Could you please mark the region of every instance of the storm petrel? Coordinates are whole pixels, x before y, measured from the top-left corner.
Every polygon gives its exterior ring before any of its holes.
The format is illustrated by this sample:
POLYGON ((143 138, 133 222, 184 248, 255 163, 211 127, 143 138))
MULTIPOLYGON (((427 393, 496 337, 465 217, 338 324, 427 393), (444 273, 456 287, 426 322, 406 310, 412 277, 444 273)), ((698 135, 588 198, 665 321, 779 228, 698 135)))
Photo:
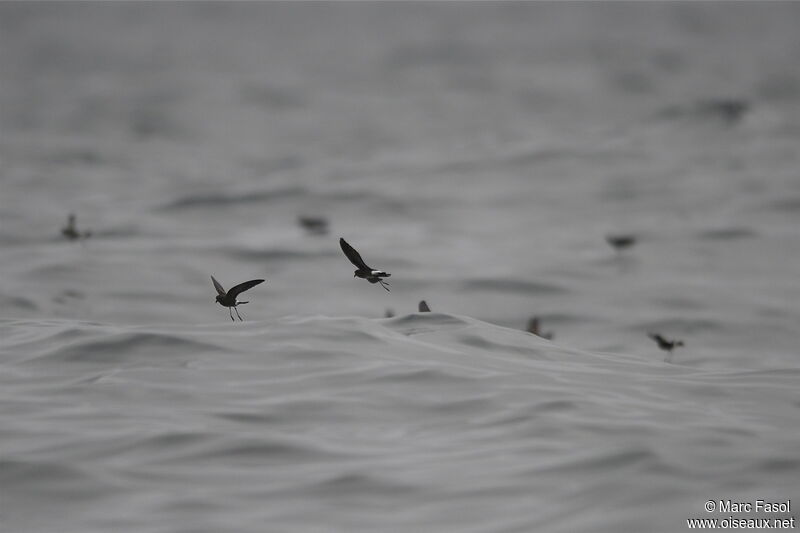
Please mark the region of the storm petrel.
POLYGON ((379 283, 385 290, 389 291, 388 284, 380 278, 390 277, 389 273, 379 270, 372 269, 364 262, 359 253, 342 238, 340 238, 340 245, 343 251, 352 264, 358 268, 354 272, 354 277, 364 278, 372 284, 379 283))
POLYGON ((298 224, 302 227, 309 233, 315 235, 323 235, 327 233, 328 229, 328 221, 323 217, 301 216, 298 217, 298 224))
POLYGON ((634 235, 626 234, 622 234, 618 235, 607 235, 605 238, 608 244, 614 248, 615 250, 620 251, 632 247, 636 242, 636 238, 634 235))
POLYGON ((64 237, 70 240, 74 240, 82 238, 85 239, 91 236, 91 231, 79 232, 76 226, 76 215, 72 213, 68 215, 67 225, 61 229, 61 232, 64 237))
POLYGON ((237 296, 241 293, 265 281, 262 279, 251 280, 235 286, 226 292, 220 283, 211 275, 212 282, 218 293, 215 300, 221 305, 229 308, 229 313, 232 321, 234 321, 232 310, 235 310, 240 321, 243 321, 236 307, 241 304, 246 304, 250 302, 246 301, 237 301, 237 296))
POLYGON ((418 311, 421 312, 431 312, 431 310, 425 300, 421 300, 418 305, 418 311))
POLYGON ((668 340, 659 334, 655 333, 647 333, 648 337, 655 341, 658 345, 660 349, 671 353, 675 347, 680 347, 684 346, 683 341, 679 340, 668 340))
POLYGON ((554 336, 552 332, 541 332, 540 327, 539 318, 534 316, 529 321, 527 327, 528 332, 546 339, 548 340, 552 340, 554 336))

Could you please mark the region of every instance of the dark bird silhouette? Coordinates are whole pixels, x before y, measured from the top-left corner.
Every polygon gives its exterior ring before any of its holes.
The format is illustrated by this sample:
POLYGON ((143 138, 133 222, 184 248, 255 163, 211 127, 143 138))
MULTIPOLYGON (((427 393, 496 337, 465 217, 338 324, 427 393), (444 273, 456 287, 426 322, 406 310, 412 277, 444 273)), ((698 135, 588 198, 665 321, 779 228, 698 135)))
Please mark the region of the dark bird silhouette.
POLYGON ((305 229, 308 233, 316 235, 325 235, 328 231, 328 220, 323 217, 301 216, 298 217, 298 224, 305 229))
POLYGON ((750 104, 745 100, 732 98, 724 98, 722 99, 714 99, 702 102, 697 105, 697 110, 698 114, 720 117, 727 125, 734 125, 740 121, 750 108, 750 104))
POLYGON ((238 305, 250 303, 247 301, 237 301, 237 296, 241 293, 265 281, 262 279, 251 280, 235 286, 226 292, 220 283, 211 275, 212 281, 217 292, 216 301, 221 305, 229 308, 231 320, 235 322, 232 311, 235 310, 238 318, 242 322, 242 318, 236 308, 238 305))
POLYGON ((618 251, 621 251, 628 248, 632 247, 636 242, 636 238, 634 235, 626 234, 621 234, 617 235, 607 235, 605 238, 608 244, 618 251))
POLYGON ((681 340, 668 340, 661 335, 656 333, 647 333, 648 337, 655 341, 658 345, 660 349, 671 353, 675 347, 680 347, 684 346, 684 342, 681 340))
POLYGON ((70 240, 74 240, 83 238, 84 239, 91 237, 92 233, 89 231, 79 232, 76 226, 76 215, 72 213, 68 215, 67 225, 61 229, 61 232, 64 237, 70 240))
POLYGON ((431 312, 431 310, 425 300, 421 300, 418 305, 418 311, 421 312, 431 312))
POLYGON ((379 283, 385 290, 389 291, 388 284, 380 278, 388 277, 392 274, 379 270, 372 269, 364 262, 359 253, 342 238, 340 238, 340 245, 344 253, 353 265, 358 268, 354 272, 354 277, 364 278, 372 284, 379 283))
POLYGON ((554 336, 553 332, 540 332, 540 323, 538 317, 532 317, 528 322, 526 330, 528 332, 546 339, 548 340, 552 340, 554 336))

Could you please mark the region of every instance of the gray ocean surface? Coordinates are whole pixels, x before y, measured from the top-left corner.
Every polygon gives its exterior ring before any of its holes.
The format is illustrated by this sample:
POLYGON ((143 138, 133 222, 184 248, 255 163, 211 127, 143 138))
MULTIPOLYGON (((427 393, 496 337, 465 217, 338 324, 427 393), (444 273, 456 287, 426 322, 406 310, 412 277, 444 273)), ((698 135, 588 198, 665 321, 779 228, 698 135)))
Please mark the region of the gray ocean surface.
POLYGON ((704 511, 706 500, 791 501, 800 507, 800 68, 800 3, 269 3, 3 3, 0 13, 0 531, 14 533, 425 532, 675 532, 687 530, 687 518, 726 518, 730 513, 704 511), (356 278, 337 242, 343 235, 372 266, 392 272, 390 293, 356 278), (255 277, 268 280, 246 293, 241 323, 215 302, 211 274, 228 287, 255 277), (58 233, 71 211, 92 238, 69 243, 58 233), (330 233, 310 236, 296 222, 299 215, 328 217, 330 233), (645 335, 653 330, 687 343, 668 357, 645 335), (635 233, 637 246, 617 254, 603 240, 613 233, 635 233), (555 335, 552 342, 523 331, 533 314, 555 335), (422 298, 434 312, 415 312, 422 298))

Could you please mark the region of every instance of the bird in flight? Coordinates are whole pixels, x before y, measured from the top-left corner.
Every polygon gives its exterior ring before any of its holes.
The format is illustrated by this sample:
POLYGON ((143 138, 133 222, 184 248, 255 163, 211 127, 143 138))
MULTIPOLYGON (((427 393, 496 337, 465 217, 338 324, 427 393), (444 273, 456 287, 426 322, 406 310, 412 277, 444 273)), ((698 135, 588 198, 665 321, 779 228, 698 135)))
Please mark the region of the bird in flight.
POLYGON ((82 239, 87 239, 92 235, 91 231, 87 231, 81 232, 77 230, 76 223, 76 215, 71 212, 68 216, 67 225, 61 229, 61 232, 64 237, 70 240, 82 239))
POLYGON ((554 336, 553 332, 544 332, 540 331, 540 322, 538 317, 535 316, 530 318, 526 330, 528 332, 541 337, 548 340, 553 340, 554 336))
POLYGON ((299 216, 297 220, 299 225, 305 229, 309 234, 316 235, 325 235, 328 231, 328 221, 326 218, 317 216, 299 216))
POLYGON ((616 235, 607 235, 605 238, 608 244, 618 251, 621 251, 628 248, 632 247, 636 243, 636 239, 635 235, 627 234, 620 234, 616 235))
POLYGON ((683 341, 679 340, 668 340, 661 335, 656 333, 647 333, 648 337, 655 341, 658 345, 660 349, 671 353, 675 347, 680 347, 684 346, 683 341))
POLYGON ((421 300, 418 305, 418 311, 421 312, 431 312, 430 308, 425 300, 421 300))
POLYGON ((242 319, 236 307, 241 304, 246 304, 250 302, 246 301, 237 301, 237 296, 241 293, 265 281, 262 279, 251 280, 237 285, 226 291, 218 281, 211 275, 212 282, 218 293, 215 300, 221 305, 229 308, 231 320, 235 322, 232 311, 235 310, 240 322, 242 319))
POLYGON ((359 253, 342 238, 340 238, 340 245, 344 253, 351 262, 358 269, 354 271, 354 277, 364 278, 372 284, 379 283, 387 291, 389 291, 388 284, 380 278, 390 277, 389 273, 379 270, 372 269, 364 262, 359 253))

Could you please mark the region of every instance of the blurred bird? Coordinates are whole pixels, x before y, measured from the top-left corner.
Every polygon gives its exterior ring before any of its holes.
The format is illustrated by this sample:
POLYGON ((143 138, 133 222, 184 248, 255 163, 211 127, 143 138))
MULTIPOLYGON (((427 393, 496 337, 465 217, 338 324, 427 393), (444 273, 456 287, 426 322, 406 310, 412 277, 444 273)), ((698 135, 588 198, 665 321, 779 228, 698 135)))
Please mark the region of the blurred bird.
POLYGON ((238 318, 242 321, 242 318, 236 308, 238 305, 250 303, 247 301, 237 301, 237 296, 241 293, 265 281, 262 279, 251 280, 235 286, 226 292, 220 283, 211 275, 212 281, 217 292, 216 301, 221 305, 229 308, 231 320, 235 321, 231 310, 235 310, 238 318))
POLYGON ((328 233, 328 220, 323 217, 301 216, 298 217, 298 224, 305 229, 308 233, 316 235, 323 235, 328 233))
POLYGON ((632 247, 636 242, 636 237, 633 235, 627 234, 621 234, 617 235, 607 235, 605 238, 608 244, 618 251, 621 251, 628 248, 632 247))
POLYGON ((71 212, 68 216, 67 225, 61 229, 61 232, 64 237, 70 240, 74 240, 82 238, 85 239, 91 237, 92 233, 91 231, 79 232, 76 226, 76 215, 71 212))
POLYGON ((655 341, 658 345, 660 349, 671 353, 675 347, 680 347, 684 346, 684 342, 681 340, 668 340, 659 334, 655 333, 647 333, 648 337, 655 341))
POLYGON ((534 316, 529 320, 526 331, 535 335, 539 336, 548 340, 553 340, 554 336, 553 332, 540 332, 539 318, 534 316))
POLYGON ((392 274, 379 270, 372 269, 364 262, 359 253, 342 238, 340 238, 340 245, 343 251, 352 264, 358 268, 354 272, 354 277, 364 278, 372 284, 379 283, 385 290, 389 291, 388 284, 380 278, 388 277, 392 274))
POLYGON ((385 311, 384 317, 387 318, 391 318, 395 316, 394 310, 390 308, 387 308, 385 311))
POLYGON ((418 305, 418 311, 421 312, 431 312, 431 310, 425 300, 421 300, 418 305))
POLYGON ((740 121, 750 108, 750 104, 745 100, 732 98, 725 98, 721 99, 714 99, 702 102, 697 105, 697 110, 699 114, 719 117, 729 125, 734 125, 740 121))

